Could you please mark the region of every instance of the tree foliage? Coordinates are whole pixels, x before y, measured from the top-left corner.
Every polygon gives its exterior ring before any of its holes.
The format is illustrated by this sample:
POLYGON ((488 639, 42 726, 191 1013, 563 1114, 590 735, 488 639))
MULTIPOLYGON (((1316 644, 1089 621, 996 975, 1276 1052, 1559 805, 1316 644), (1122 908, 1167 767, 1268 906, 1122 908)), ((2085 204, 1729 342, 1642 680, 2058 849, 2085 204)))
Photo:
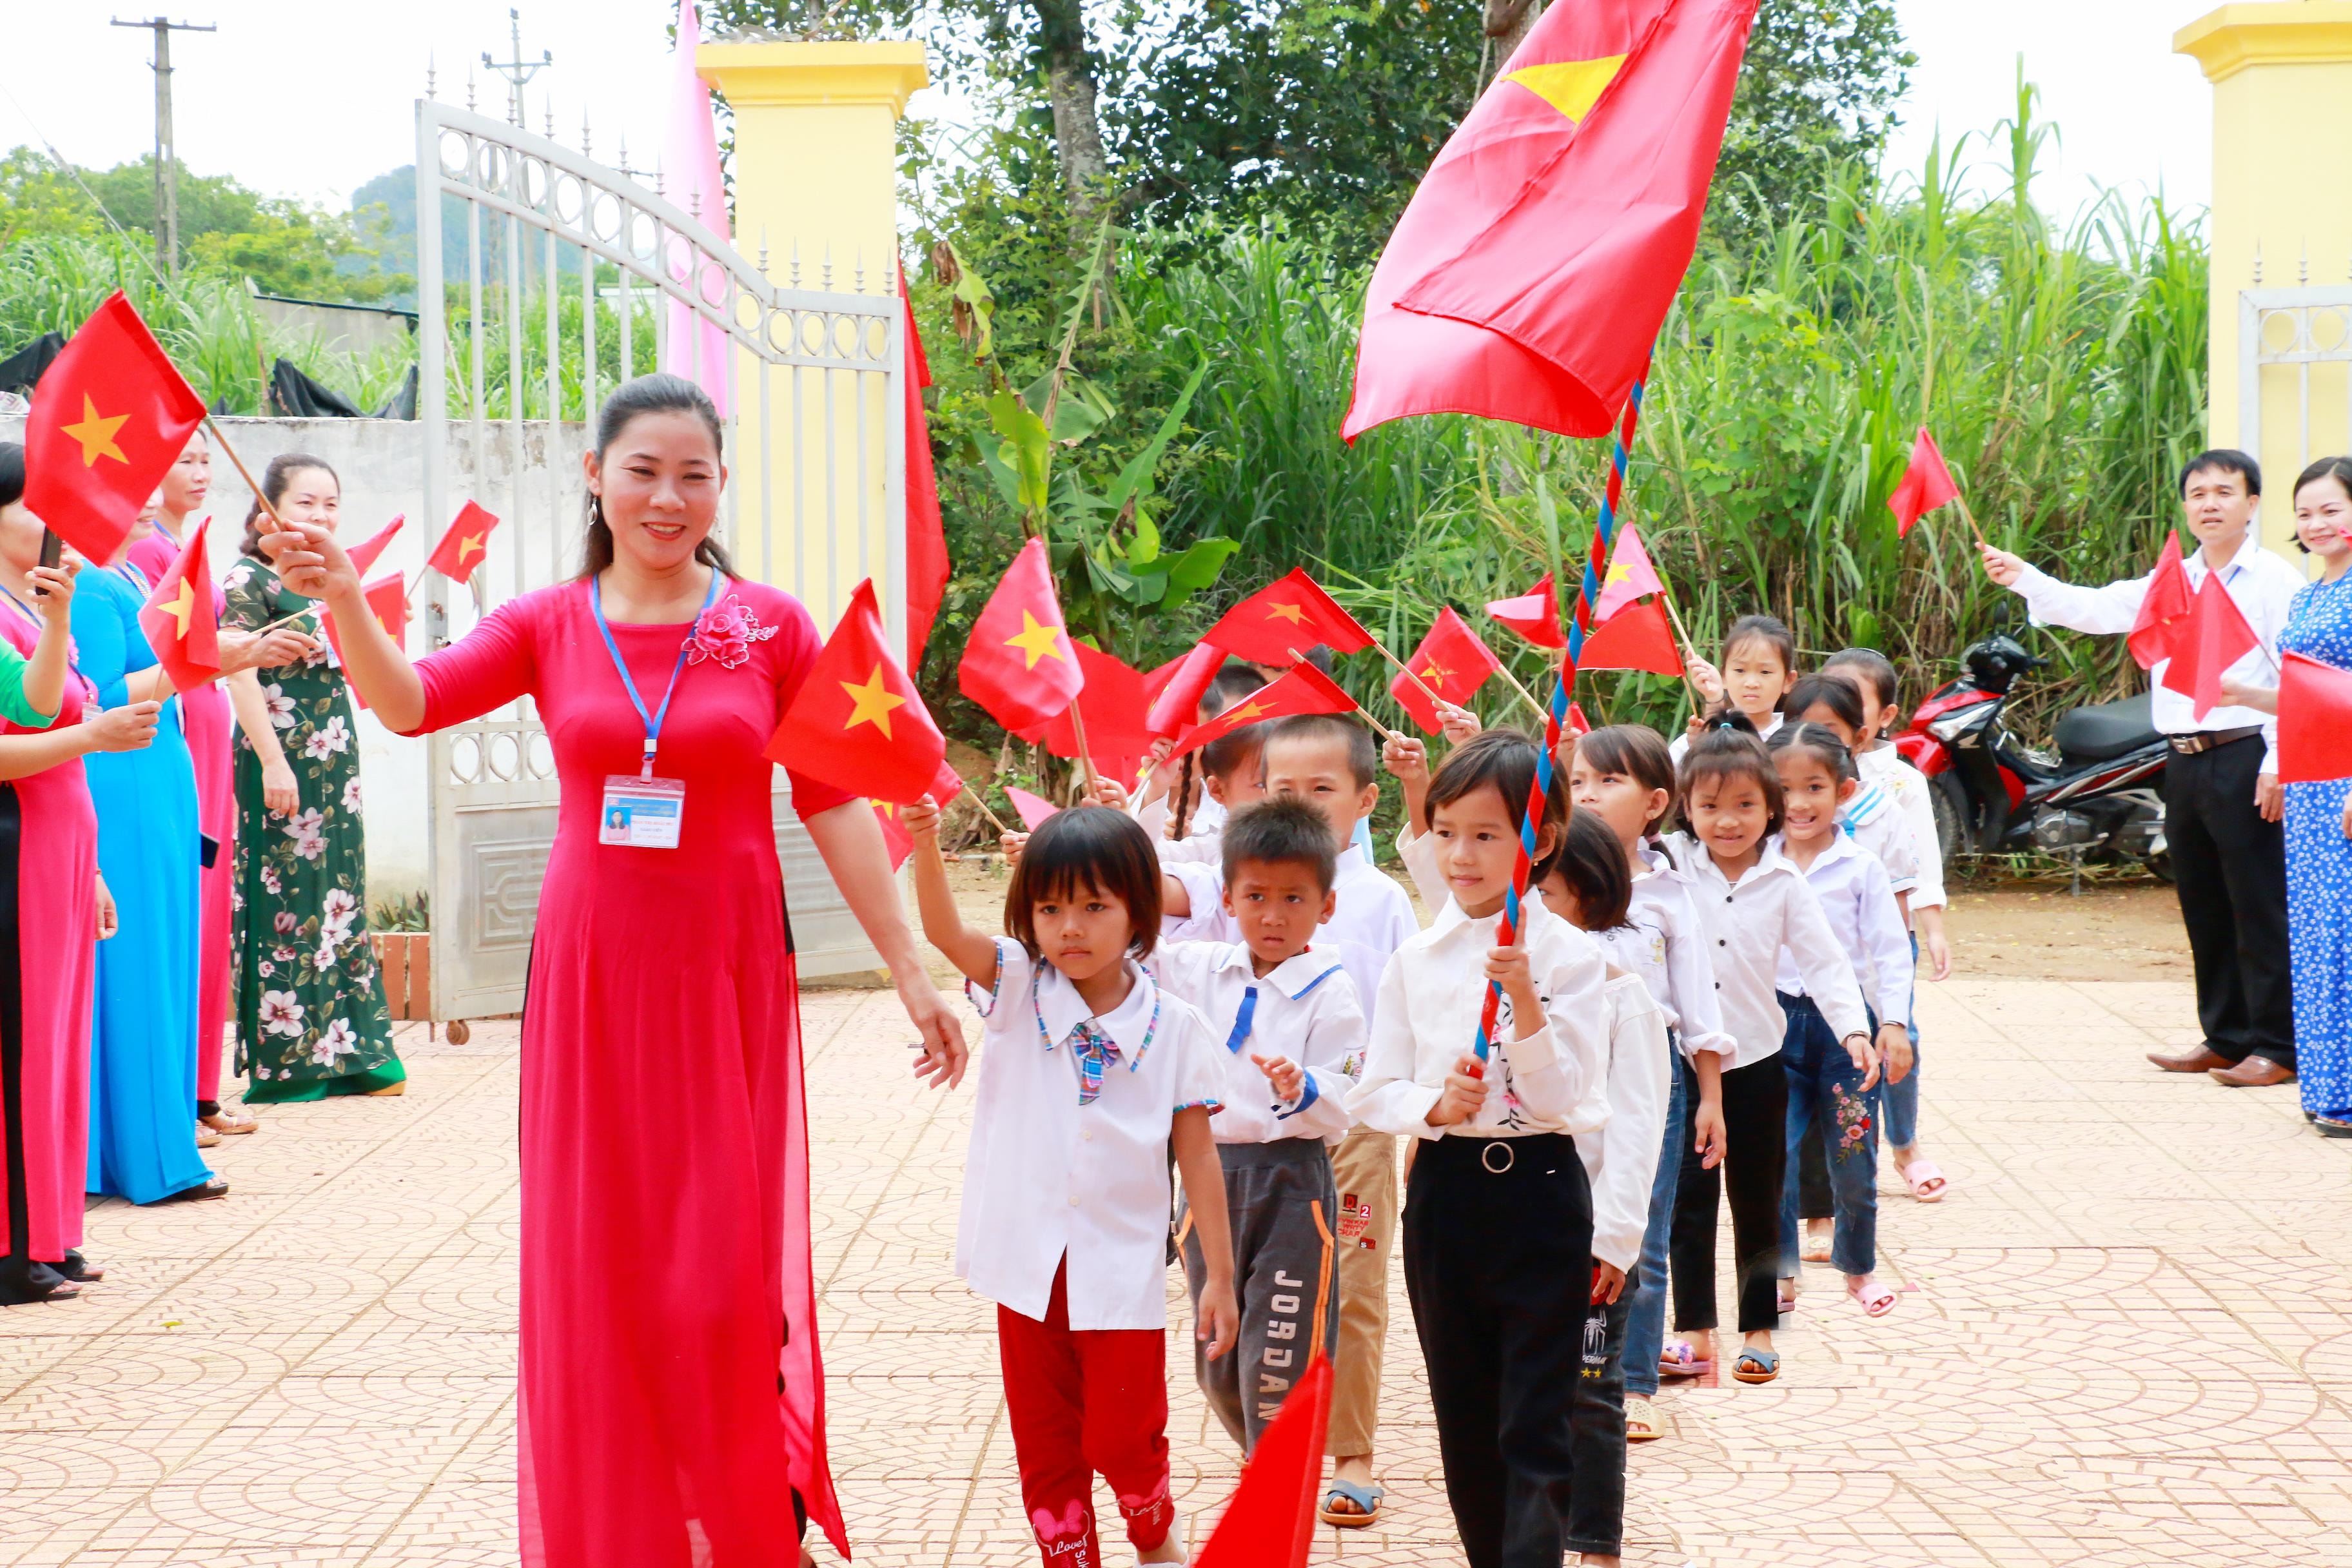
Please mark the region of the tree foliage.
POLYGON ((1754 25, 1720 155, 1709 221, 1716 238, 1731 245, 1751 240, 1769 224, 1797 210, 1817 189, 1823 168, 1837 162, 1874 163, 1895 122, 1894 109, 1905 91, 1916 57, 1905 49, 1894 0, 1763 0, 1754 25))

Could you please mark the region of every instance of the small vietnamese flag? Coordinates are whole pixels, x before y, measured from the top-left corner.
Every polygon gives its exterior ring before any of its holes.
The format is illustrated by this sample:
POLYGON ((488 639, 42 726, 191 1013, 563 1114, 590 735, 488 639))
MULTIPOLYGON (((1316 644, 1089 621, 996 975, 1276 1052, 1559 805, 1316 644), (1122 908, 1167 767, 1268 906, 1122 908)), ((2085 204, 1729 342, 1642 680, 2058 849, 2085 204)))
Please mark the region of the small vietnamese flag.
POLYGON ((2277 736, 2278 776, 2283 784, 2334 781, 2352 776, 2352 673, 2290 651, 2282 659, 2277 736))
POLYGON ((427 567, 455 581, 467 582, 486 559, 488 538, 500 520, 469 500, 461 510, 427 558, 427 567))
POLYGON ((1144 726, 1153 739, 1172 738, 1199 721, 1199 706, 1229 656, 1223 648, 1203 641, 1185 655, 1146 674, 1145 688, 1150 705, 1144 726))
POLYGON ((1343 655, 1372 647, 1374 637, 1300 568, 1234 605, 1204 636, 1203 640, 1253 662, 1287 667, 1294 662, 1291 650, 1324 645, 1343 655))
POLYGON ((1588 632, 1578 659, 1579 668, 1586 670, 1627 669, 1669 676, 1681 676, 1685 670, 1661 596, 1654 595, 1625 606, 1588 632))
POLYGON ((1253 723, 1307 714, 1350 712, 1359 707, 1351 697, 1311 664, 1298 663, 1282 676, 1192 731, 1171 754, 1177 757, 1205 745, 1229 732, 1253 723))
POLYGON ((1334 1373, 1327 1355, 1316 1353, 1244 1465, 1240 1480, 1213 1532, 1192 1561, 1197 1568, 1303 1568, 1314 1541, 1334 1373))
MULTIPOLYGON (((891 868, 895 871, 902 866, 913 847, 913 837, 900 820, 901 806, 896 802, 869 797, 868 803, 877 815, 891 868)), ((965 783, 950 763, 943 759, 928 794, 935 805, 945 806, 965 789, 965 783)))
POLYGON ((1608 622, 1619 611, 1636 599, 1664 593, 1665 588, 1647 555, 1635 528, 1630 523, 1618 532, 1598 598, 1591 610, 1593 626, 1608 622))
POLYGON ((220 678, 220 666, 212 584, 205 558, 209 517, 191 530, 187 541, 162 576, 139 615, 140 626, 175 690, 185 693, 197 689, 220 678))
POLYGON ((404 525, 404 514, 394 516, 383 529, 361 542, 347 548, 346 552, 355 572, 364 580, 366 573, 404 525))
POLYGON ((2210 573, 2195 598, 2194 611, 2186 626, 2175 636, 2161 685, 2194 699, 2193 717, 2200 723, 2221 700, 2221 685, 2225 673, 2248 653, 2263 645, 2216 573, 2210 573))
MULTIPOLYGON (((364 584, 364 595, 371 615, 397 647, 404 647, 407 605, 403 575, 394 572, 364 584)), ((329 609, 322 614, 323 630, 333 648, 338 667, 348 668, 334 613, 329 609)), ((354 684, 351 689, 363 710, 369 706, 354 684)))
POLYGON ((1451 606, 1445 606, 1405 663, 1410 675, 1401 672, 1390 683, 1390 693, 1422 730, 1432 734, 1441 733, 1442 724, 1423 685, 1450 705, 1465 706, 1485 681, 1500 668, 1500 661, 1451 606))
POLYGON ((1898 538, 1907 534, 1922 514, 1956 500, 1959 492, 1936 444, 1925 425, 1918 428, 1911 458, 1888 503, 1898 522, 1898 538))
POLYGON ((764 750, 766 756, 792 770, 856 795, 910 804, 930 790, 945 753, 945 741, 890 648, 870 578, 860 583, 835 628, 806 673, 799 691, 764 750))
POLYGON ((1020 549, 974 623, 958 669, 958 688, 1009 730, 1034 726, 1065 710, 1077 699, 1085 679, 1058 604, 1044 540, 1033 537, 1020 549))
POLYGON ((25 505, 54 532, 95 564, 110 564, 135 526, 137 513, 179 457, 205 414, 205 405, 183 379, 122 292, 118 289, 85 321, 36 384, 25 429, 25 505))
POLYGON ((2137 616, 2126 642, 2133 658, 2144 669, 2151 669, 2172 655, 2173 646, 2193 609, 2193 598, 2187 577, 2178 534, 2168 531, 2164 547, 2151 576, 2137 616))
POLYGON ((1535 646, 1564 649, 1568 643, 1559 623, 1553 575, 1548 572, 1528 594, 1486 604, 1486 614, 1535 646))

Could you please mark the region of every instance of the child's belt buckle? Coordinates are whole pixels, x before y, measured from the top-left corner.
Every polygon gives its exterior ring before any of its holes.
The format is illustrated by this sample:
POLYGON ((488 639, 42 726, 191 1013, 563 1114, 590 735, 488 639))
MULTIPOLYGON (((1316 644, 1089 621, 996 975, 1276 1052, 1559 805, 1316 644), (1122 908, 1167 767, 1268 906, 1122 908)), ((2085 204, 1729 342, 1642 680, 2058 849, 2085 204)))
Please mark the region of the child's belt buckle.
POLYGON ((1511 1141, 1489 1140, 1482 1150, 1480 1159, 1482 1167, 1490 1173, 1498 1174, 1507 1173, 1514 1167, 1516 1160, 1516 1148, 1511 1141), (1501 1164, 1495 1163, 1493 1157, 1498 1150, 1503 1156, 1501 1164))

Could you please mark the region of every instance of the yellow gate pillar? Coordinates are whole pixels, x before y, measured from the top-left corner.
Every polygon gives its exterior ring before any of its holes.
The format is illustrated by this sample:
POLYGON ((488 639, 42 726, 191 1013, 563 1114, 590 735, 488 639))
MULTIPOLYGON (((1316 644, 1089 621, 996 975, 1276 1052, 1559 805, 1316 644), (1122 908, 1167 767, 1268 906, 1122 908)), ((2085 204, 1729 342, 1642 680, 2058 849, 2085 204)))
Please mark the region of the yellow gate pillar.
MULTIPOLYGON (((785 289, 890 298, 898 291, 897 126, 910 94, 929 81, 919 42, 704 42, 695 57, 698 75, 726 98, 733 116, 733 229, 739 252, 762 255, 770 280, 785 289)), ((774 367, 768 410, 761 407, 758 355, 738 352, 738 448, 730 467, 743 521, 740 537, 748 574, 794 592, 828 628, 861 576, 873 576, 893 629, 903 627, 903 574, 896 569, 902 546, 886 497, 883 433, 894 418, 877 376, 774 367), (763 412, 771 514, 758 526, 763 412), (842 458, 852 430, 867 445, 859 462, 842 458)))
MULTIPOLYGON (((2352 448, 2352 402, 2343 363, 2269 365, 2249 387, 2242 372, 2243 294, 2325 289, 2352 296, 2352 204, 2342 196, 2344 172, 2352 166, 2352 0, 2273 0, 2224 5, 2177 32, 2173 47, 2197 59, 2214 89, 2210 265, 2210 438, 2216 446, 2254 446, 2267 481, 2262 535, 2268 545, 2292 555, 2293 519, 2288 486, 2304 460, 2306 430, 2312 458, 2352 448)), ((2314 348, 2352 350, 2352 309, 2336 315, 2332 306, 2310 321, 2314 348)), ((2263 339, 2292 339, 2292 321, 2281 318, 2263 339)))

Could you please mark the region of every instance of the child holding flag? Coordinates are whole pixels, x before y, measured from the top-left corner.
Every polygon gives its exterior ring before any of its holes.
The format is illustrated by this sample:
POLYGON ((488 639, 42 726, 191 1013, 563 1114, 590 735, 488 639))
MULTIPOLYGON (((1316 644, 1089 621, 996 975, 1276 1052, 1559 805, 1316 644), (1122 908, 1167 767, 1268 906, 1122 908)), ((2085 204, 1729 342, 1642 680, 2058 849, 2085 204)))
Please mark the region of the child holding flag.
MULTIPOLYGON (((1721 668, 1694 656, 1688 668, 1691 680, 1719 713, 1734 710, 1745 718, 1758 737, 1768 740, 1783 721, 1783 702, 1796 678, 1796 640, 1787 625, 1772 616, 1758 614, 1738 617, 1725 634, 1721 647, 1721 668)), ((1693 734, 1675 737, 1670 751, 1678 766, 1691 746, 1693 734)))
POLYGON ((1100 1568, 1090 1480, 1099 1471, 1117 1495, 1128 1538, 1143 1563, 1184 1562, 1184 1537, 1172 1503, 1166 1423, 1164 1255, 1170 1204, 1166 1159, 1171 1143, 1203 1264, 1195 1330, 1212 1361, 1232 1352, 1238 1331, 1226 1194, 1209 1121, 1230 1090, 1206 1020, 1156 982, 1149 967, 1160 930, 1160 879, 1150 839, 1125 813, 1089 806, 1056 812, 1032 835, 1007 889, 1004 938, 972 931, 957 909, 938 846, 939 810, 929 796, 901 817, 914 842, 914 879, 926 936, 962 973, 987 1022, 957 1246, 957 1271, 978 1294, 996 1301, 1004 1384, 1025 1510, 1046 1568, 1100 1568))

